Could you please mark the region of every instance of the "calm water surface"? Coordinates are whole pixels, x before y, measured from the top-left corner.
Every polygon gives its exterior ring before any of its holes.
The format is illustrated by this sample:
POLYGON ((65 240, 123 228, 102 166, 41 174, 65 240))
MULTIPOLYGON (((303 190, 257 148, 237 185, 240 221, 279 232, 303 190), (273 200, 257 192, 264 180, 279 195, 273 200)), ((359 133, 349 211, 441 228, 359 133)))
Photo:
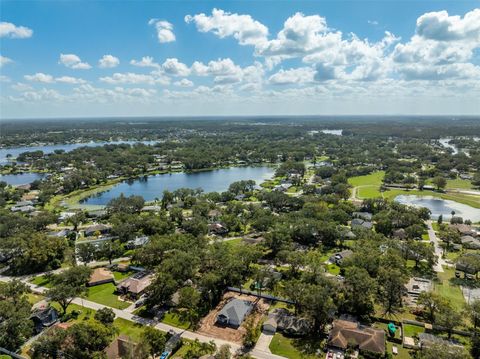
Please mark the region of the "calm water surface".
POLYGON ((256 181, 257 185, 273 176, 275 169, 272 167, 263 166, 259 167, 235 167, 195 173, 175 173, 149 176, 120 183, 111 189, 88 198, 82 201, 81 204, 92 205, 106 205, 110 200, 119 196, 123 193, 125 196, 136 195, 140 195, 147 201, 151 201, 162 197, 162 193, 166 190, 173 191, 180 188, 190 188, 192 189, 201 188, 206 192, 221 192, 227 190, 230 184, 236 181, 243 180, 252 180, 256 181))
POLYGON ((10 185, 14 186, 28 184, 36 180, 42 179, 46 174, 38 173, 23 173, 19 174, 16 174, 0 175, 0 181, 3 181, 10 185))
POLYGON ((427 207, 432 213, 431 215, 432 219, 437 219, 442 214, 444 219, 450 219, 452 210, 455 211, 455 215, 463 218, 464 220, 469 219, 473 222, 480 222, 480 209, 450 200, 441 199, 430 196, 402 195, 395 197, 395 201, 403 204, 416 206, 417 207, 427 207))
POLYGON ((23 152, 42 151, 46 154, 52 153, 56 150, 63 150, 66 152, 68 152, 81 147, 95 147, 102 146, 108 144, 129 144, 142 143, 148 145, 153 145, 159 141, 112 141, 110 142, 91 142, 85 143, 63 144, 52 145, 38 146, 26 146, 20 147, 4 148, 0 149, 0 164, 4 164, 8 163, 7 155, 11 155, 11 158, 15 158, 23 152))

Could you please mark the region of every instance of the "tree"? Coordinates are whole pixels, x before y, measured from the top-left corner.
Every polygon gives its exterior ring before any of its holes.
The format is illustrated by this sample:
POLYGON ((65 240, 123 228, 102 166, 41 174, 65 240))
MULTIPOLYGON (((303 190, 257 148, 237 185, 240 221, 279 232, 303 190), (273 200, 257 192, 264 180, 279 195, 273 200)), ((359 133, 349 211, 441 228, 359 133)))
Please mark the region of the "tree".
POLYGON ((384 314, 393 314, 399 310, 402 306, 402 296, 404 291, 404 287, 405 279, 404 275, 399 269, 395 268, 381 268, 379 272, 379 276, 378 281, 379 285, 378 298, 384 309, 384 314))
POLYGON ((94 317, 95 319, 105 325, 109 325, 113 324, 115 318, 115 314, 111 308, 104 307, 96 311, 94 317))
POLYGON ((471 322, 473 326, 474 331, 476 331, 480 324, 480 300, 476 299, 469 304, 466 304, 465 309, 465 314, 469 317, 471 322))
POLYGON ((345 291, 345 307, 348 312, 361 317, 366 317, 374 312, 374 299, 377 285, 375 281, 368 273, 365 269, 357 267, 351 267, 346 270, 344 283, 345 291))
POLYGON ((148 286, 146 290, 148 295, 146 302, 147 307, 151 308, 156 305, 163 305, 169 302, 172 296, 178 288, 177 282, 172 275, 172 274, 160 271, 162 272, 158 272, 152 283, 148 286))
POLYGON ((12 351, 16 351, 30 336, 33 330, 33 324, 30 319, 31 311, 31 306, 28 300, 27 294, 29 291, 27 286, 18 280, 14 280, 4 284, 0 283, 0 346, 12 351))
POLYGON ((33 344, 33 358, 50 358, 55 359, 60 357, 60 353, 67 358, 87 359, 94 358, 103 358, 103 350, 107 347, 111 340, 115 331, 114 327, 108 327, 97 321, 83 321, 74 324, 65 330, 55 328, 44 335, 33 344))
POLYGON ((166 341, 166 337, 164 333, 154 328, 147 326, 144 330, 141 335, 141 342, 147 346, 148 353, 154 358, 158 355, 162 354, 163 350, 164 350, 166 341))
POLYGON ((225 344, 220 347, 215 355, 215 359, 230 359, 231 357, 231 348, 230 346, 225 344))
POLYGON ((86 221, 86 216, 84 212, 83 211, 79 211, 74 214, 74 215, 67 218, 67 223, 71 223, 69 224, 73 225, 73 231, 77 231, 80 224, 86 221))
POLYGON ((417 240, 408 240, 405 245, 408 253, 408 258, 412 258, 415 262, 415 268, 417 268, 421 260, 426 260, 430 268, 436 263, 436 258, 434 250, 431 245, 427 245, 417 240))
POLYGON ((439 230, 439 236, 442 241, 446 242, 446 250, 449 250, 452 243, 459 243, 460 241, 460 236, 459 232, 455 229, 450 227, 445 227, 445 228, 439 230))
POLYGON ((442 308, 448 304, 444 298, 437 294, 433 292, 421 292, 417 300, 417 304, 423 307, 427 318, 431 323, 435 323, 436 315, 442 308))
POLYGON ((447 333, 450 340, 453 330, 461 323, 462 319, 461 314, 456 311, 451 305, 450 303, 445 304, 447 305, 443 305, 436 317, 436 324, 443 327, 447 333))
POLYGON ((76 254, 79 259, 86 265, 92 261, 93 261, 95 257, 97 252, 97 248, 91 243, 87 242, 88 243, 81 243, 76 246, 76 254))
POLYGON ((202 357, 204 355, 211 354, 215 352, 216 350, 216 346, 214 342, 212 341, 208 343, 202 343, 197 339, 195 339, 195 341, 188 343, 187 346, 188 346, 186 352, 183 357, 185 359, 194 359, 202 357))
POLYGON ((253 316, 249 316, 245 322, 244 327, 246 331, 243 338, 243 345, 247 348, 251 348, 254 346, 260 335, 260 326, 255 323, 255 319, 253 316))
POLYGON ((87 289, 86 284, 90 277, 92 270, 85 266, 77 266, 68 269, 53 277, 53 287, 48 292, 48 297, 53 301, 58 302, 62 309, 65 316, 68 307, 75 297, 81 296, 82 294, 86 293, 87 289))
POLYGON ((181 316, 187 321, 191 323, 194 327, 196 325, 200 317, 199 310, 199 306, 201 298, 201 295, 199 291, 192 287, 188 286, 180 289, 179 294, 178 308, 183 309, 181 312, 181 316))
POLYGON ((466 351, 463 347, 457 347, 441 343, 443 344, 436 344, 431 346, 427 348, 423 348, 419 353, 419 359, 470 359, 470 357, 466 351))
POLYGON ((439 225, 443 223, 443 216, 444 215, 440 214, 437 220, 437 222, 439 225))
POLYGON ((443 189, 446 187, 447 183, 446 179, 443 177, 439 176, 432 178, 432 183, 434 184, 438 191, 439 190, 443 189))
POLYGON ((126 197, 122 194, 117 198, 115 198, 109 201, 106 207, 108 214, 120 213, 124 213, 131 214, 140 212, 144 205, 145 201, 143 197, 139 196, 131 195, 133 196, 126 197))
POLYGON ((124 253, 124 248, 118 240, 108 240, 102 242, 97 253, 100 258, 107 258, 109 262, 109 264, 112 264, 112 260, 120 256, 124 253))

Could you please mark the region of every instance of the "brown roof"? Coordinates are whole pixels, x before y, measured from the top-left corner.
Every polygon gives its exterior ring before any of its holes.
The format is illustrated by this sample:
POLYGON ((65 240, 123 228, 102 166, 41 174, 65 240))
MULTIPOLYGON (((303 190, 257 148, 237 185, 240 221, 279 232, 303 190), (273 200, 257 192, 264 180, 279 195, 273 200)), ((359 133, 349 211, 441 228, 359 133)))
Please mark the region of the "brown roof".
POLYGON ((113 281, 114 279, 112 272, 105 268, 97 268, 95 269, 94 269, 90 277, 88 284, 91 285, 96 283, 103 282, 113 281))
POLYGON ((128 355, 132 355, 136 348, 137 344, 131 341, 130 338, 124 335, 121 335, 115 339, 105 350, 106 357, 109 359, 120 359, 128 355))
POLYGON ((149 274, 137 279, 138 278, 131 277, 122 282, 121 282, 120 286, 124 288, 127 288, 129 293, 137 294, 143 292, 151 283, 153 279, 153 275, 149 274))
POLYGON ((361 350, 384 354, 385 350, 385 333, 383 330, 370 327, 362 326, 359 323, 345 320, 336 320, 333 324, 328 343, 331 346, 343 349, 347 349, 349 343, 353 343, 361 350))

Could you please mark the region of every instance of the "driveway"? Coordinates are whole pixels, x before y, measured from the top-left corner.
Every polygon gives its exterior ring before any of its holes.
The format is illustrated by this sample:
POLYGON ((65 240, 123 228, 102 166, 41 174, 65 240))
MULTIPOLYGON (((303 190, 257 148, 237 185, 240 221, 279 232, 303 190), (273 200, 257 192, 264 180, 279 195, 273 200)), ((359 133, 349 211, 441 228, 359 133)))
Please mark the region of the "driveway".
POLYGON ((447 264, 443 258, 442 259, 443 249, 440 245, 440 240, 436 235, 435 231, 433 229, 431 220, 430 220, 426 222, 428 227, 428 235, 430 240, 434 245, 435 254, 438 258, 437 259, 437 263, 434 267, 435 272, 444 272, 443 266, 446 266, 447 264))

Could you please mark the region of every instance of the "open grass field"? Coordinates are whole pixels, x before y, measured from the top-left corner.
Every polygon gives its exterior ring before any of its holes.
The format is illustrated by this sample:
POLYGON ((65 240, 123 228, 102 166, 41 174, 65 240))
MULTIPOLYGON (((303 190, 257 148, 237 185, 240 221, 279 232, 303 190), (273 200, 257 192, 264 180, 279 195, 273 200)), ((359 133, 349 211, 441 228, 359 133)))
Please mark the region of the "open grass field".
POLYGON ((408 324, 404 324, 403 326, 404 330, 404 336, 410 337, 414 337, 419 334, 425 332, 425 328, 420 326, 412 325, 408 324))
POLYGON ((119 300, 117 295, 114 293, 115 289, 115 285, 112 283, 105 283, 105 284, 89 287, 88 290, 87 299, 95 302, 101 304, 115 308, 120 309, 124 309, 131 305, 131 302, 126 302, 119 300))
POLYGON ((367 175, 361 176, 352 177, 348 179, 348 183, 354 187, 370 185, 373 186, 380 186, 385 175, 385 171, 377 171, 367 175))
POLYGON ((378 171, 367 175, 361 176, 352 177, 348 179, 348 183, 355 188, 354 191, 356 191, 355 196, 360 199, 380 197, 383 196, 379 190, 386 172, 382 171, 378 171))

